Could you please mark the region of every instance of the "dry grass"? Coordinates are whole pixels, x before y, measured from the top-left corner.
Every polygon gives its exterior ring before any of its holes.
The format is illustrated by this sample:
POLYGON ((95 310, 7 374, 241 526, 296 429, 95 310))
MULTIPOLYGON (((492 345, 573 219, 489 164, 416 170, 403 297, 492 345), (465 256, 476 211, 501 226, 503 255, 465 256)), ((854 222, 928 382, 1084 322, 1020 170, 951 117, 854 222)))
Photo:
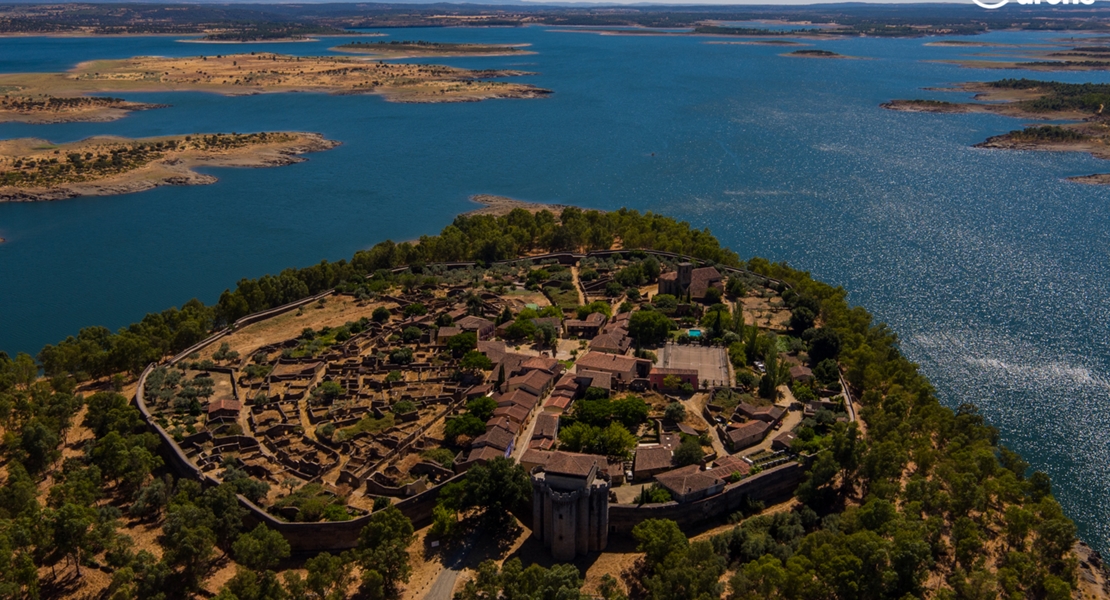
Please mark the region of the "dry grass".
POLYGON ((387 100, 401 102, 453 102, 500 98, 536 97, 548 92, 530 85, 483 81, 478 78, 513 76, 523 74, 515 71, 475 71, 444 66, 378 62, 355 57, 300 57, 267 53, 172 58, 164 57, 140 57, 116 60, 97 60, 82 63, 67 73, 8 74, 0 76, 0 86, 17 90, 19 96, 71 96, 99 92, 158 91, 207 91, 230 95, 276 92, 313 91, 336 93, 381 93, 387 100))

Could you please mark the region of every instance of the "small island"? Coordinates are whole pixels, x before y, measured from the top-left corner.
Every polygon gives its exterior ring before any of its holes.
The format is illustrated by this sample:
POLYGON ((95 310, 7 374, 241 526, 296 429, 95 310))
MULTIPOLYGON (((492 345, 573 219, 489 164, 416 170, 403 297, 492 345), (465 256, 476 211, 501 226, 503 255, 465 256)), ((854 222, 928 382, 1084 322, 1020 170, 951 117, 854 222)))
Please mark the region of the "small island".
MULTIPOLYGON (((958 103, 935 100, 894 100, 881 104, 884 109, 909 112, 948 113, 991 113, 1020 118, 1030 118, 1048 121, 1073 121, 1065 124, 1037 124, 989 138, 975 146, 983 148, 1054 151, 1088 152, 1097 158, 1110 159, 1110 129, 1107 125, 1104 110, 1110 102, 1110 84, 1083 83, 1079 84, 1023 79, 1006 79, 992 82, 977 82, 960 84, 948 91, 975 92, 975 102, 958 103)), ((1073 181, 1092 184, 1110 184, 1110 175, 1096 174, 1068 179, 1073 181)))
POLYGON ((57 146, 40 139, 26 138, 0 142, 0 202, 23 201, 48 201, 84 196, 101 196, 137 192, 165 185, 200 185, 214 183, 217 178, 192 171, 197 166, 250 167, 279 166, 302 162, 301 154, 330 149, 339 144, 314 133, 284 132, 247 134, 205 134, 135 139, 115 137, 96 137, 57 146))
POLYGON ((342 94, 364 93, 381 95, 386 101, 425 103, 477 101, 496 98, 535 98, 547 95, 550 91, 527 84, 493 81, 489 79, 520 76, 528 73, 511 70, 471 70, 437 65, 389 63, 353 57, 304 57, 252 52, 226 55, 182 57, 141 57, 83 62, 65 73, 22 73, 0 74, 0 85, 20 96, 52 96, 68 102, 73 98, 96 93, 187 91, 204 91, 232 95, 302 91, 342 94))
MULTIPOLYGON (((1069 49, 1044 49, 1044 45, 1009 45, 1021 54, 1006 56, 1006 60, 986 60, 979 58, 973 58, 936 61, 955 65, 965 68, 1046 71, 1097 71, 1110 70, 1110 47, 1097 45, 1076 46, 1069 49)), ((954 45, 953 43, 935 42, 930 45, 954 45)))
POLYGON ((198 39, 181 41, 217 43, 288 42, 315 41, 315 36, 335 36, 339 35, 352 36, 356 35, 375 36, 385 36, 380 33, 364 33, 328 26, 259 24, 246 27, 214 30, 208 31, 204 37, 198 39))
POLYGON ((836 53, 831 51, 820 49, 801 49, 781 55, 783 56, 803 58, 834 59, 842 59, 855 58, 836 53))
POLYGON ((435 57, 492 56, 522 55, 535 53, 522 48, 529 44, 487 44, 465 43, 447 43, 420 41, 395 41, 353 42, 330 48, 334 51, 365 54, 391 58, 435 57))
POLYGON ((123 117, 132 111, 162 108, 166 105, 150 104, 126 101, 120 98, 106 97, 56 97, 48 95, 39 96, 13 95, 9 94, 0 96, 0 122, 17 122, 39 124, 74 122, 97 122, 112 121, 123 117))

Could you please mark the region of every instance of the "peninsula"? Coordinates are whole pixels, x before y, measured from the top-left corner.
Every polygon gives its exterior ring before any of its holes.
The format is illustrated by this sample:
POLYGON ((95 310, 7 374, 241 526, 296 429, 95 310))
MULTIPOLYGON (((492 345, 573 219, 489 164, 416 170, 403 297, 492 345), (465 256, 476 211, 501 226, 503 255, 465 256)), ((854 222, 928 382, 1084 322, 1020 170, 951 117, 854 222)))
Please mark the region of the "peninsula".
POLYGON ((261 133, 247 134, 206 134, 136 139, 113 137, 96 137, 56 146, 42 140, 24 138, 0 142, 0 202, 57 200, 82 196, 101 196, 137 192, 165 185, 198 185, 214 183, 217 178, 192 171, 197 166, 252 167, 281 166, 303 161, 299 154, 330 149, 339 144, 317 134, 293 132, 261 133))
MULTIPOLYGON (((1047 46, 1043 44, 1028 44, 1024 45, 996 45, 1008 48, 1009 55, 1004 56, 1008 60, 993 60, 978 58, 970 58, 936 61, 941 63, 955 64, 965 68, 1025 70, 1036 71, 1095 71, 1110 70, 1110 46, 1091 44, 1067 48, 1047 46)), ((931 42, 926 45, 959 45, 954 42, 931 42)), ((974 44, 970 43, 960 44, 966 47, 974 44)))
POLYGON ((546 95, 551 91, 526 84, 494 81, 488 79, 525 75, 525 72, 508 70, 470 70, 436 65, 387 63, 352 57, 303 57, 254 52, 226 55, 182 57, 141 57, 83 62, 65 73, 17 73, 0 75, 0 86, 22 97, 43 95, 59 98, 61 102, 71 102, 72 98, 94 93, 181 91, 205 91, 229 95, 305 91, 345 94, 357 93, 378 94, 388 101, 423 103, 476 101, 495 98, 534 98, 546 95))
MULTIPOLYGON (((1072 122, 1062 124, 1034 125, 989 138, 975 147, 1027 150, 1086 152, 1100 159, 1110 159, 1110 129, 1107 125, 1104 110, 1110 102, 1110 84, 1079 84, 1023 79, 1007 79, 991 82, 962 83, 949 91, 975 92, 974 102, 959 103, 935 100, 894 100, 881 105, 885 109, 910 112, 955 113, 991 113, 1020 118, 1072 122)), ((1081 183, 1100 184, 1110 183, 1110 175, 1097 174, 1068 179, 1081 183)))
POLYGON ((529 44, 487 44, 465 43, 445 43, 421 41, 395 41, 353 42, 337 46, 330 50, 371 55, 378 57, 393 58, 434 57, 497 56, 535 54, 534 52, 522 49, 529 44))
POLYGON ((166 105, 131 102, 118 98, 93 96, 69 97, 10 95, 2 95, 0 99, 0 122, 17 122, 39 124, 60 123, 81 121, 86 122, 100 122, 117 120, 132 111, 162 108, 166 105))
POLYGON ((1053 497, 1050 478, 998 443, 998 433, 970 403, 953 412, 939 403, 925 377, 899 351, 894 333, 845 300, 846 294, 782 263, 741 259, 707 232, 659 215, 625 209, 604 213, 571 207, 558 212, 460 216, 438 236, 423 236, 418 244, 384 241, 348 259, 241 281, 209 307, 195 300, 115 332, 95 327, 43 349, 37 357, 0 355, 0 393, 11 399, 14 443, 0 447, 8 469, 5 489, 28 490, 0 516, 0 526, 38 514, 114 536, 112 547, 86 537, 66 547, 58 536, 8 538, 14 560, 37 567, 15 584, 19 591, 64 578, 92 598, 124 578, 76 577, 76 570, 113 565, 145 590, 170 579, 185 588, 230 598, 264 577, 276 595, 303 589, 302 570, 318 589, 376 585, 381 598, 423 597, 441 574, 453 582, 449 559, 459 545, 476 539, 489 561, 463 566, 460 598, 481 598, 474 580, 496 593, 538 579, 563 598, 582 598, 581 590, 610 589, 605 598, 786 598, 803 586, 812 598, 904 597, 951 597, 970 586, 1006 591, 1008 597, 1104 598, 1102 558, 1076 541, 1076 528, 1053 497), (162 557, 130 551, 138 540, 162 557), (47 407, 72 419, 44 418, 47 407), (36 455, 21 449, 41 438, 36 455))

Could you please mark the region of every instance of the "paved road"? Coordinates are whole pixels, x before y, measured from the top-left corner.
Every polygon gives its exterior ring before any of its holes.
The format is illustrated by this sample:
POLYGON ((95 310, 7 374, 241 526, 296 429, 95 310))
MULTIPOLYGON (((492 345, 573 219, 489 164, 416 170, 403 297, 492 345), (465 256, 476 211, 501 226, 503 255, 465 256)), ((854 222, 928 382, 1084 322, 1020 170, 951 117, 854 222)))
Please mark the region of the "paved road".
POLYGON ((452 600, 453 592, 459 576, 464 567, 466 555, 473 547, 477 535, 473 532, 460 547, 444 558, 443 563, 443 568, 424 596, 424 600, 452 600))

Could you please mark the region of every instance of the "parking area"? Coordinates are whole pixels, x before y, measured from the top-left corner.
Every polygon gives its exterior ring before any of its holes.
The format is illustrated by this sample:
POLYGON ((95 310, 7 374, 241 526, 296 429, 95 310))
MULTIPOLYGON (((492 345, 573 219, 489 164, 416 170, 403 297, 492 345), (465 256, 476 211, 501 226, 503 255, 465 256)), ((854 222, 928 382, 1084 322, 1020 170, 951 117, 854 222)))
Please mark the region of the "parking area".
POLYGON ((697 369, 699 376, 699 382, 708 381, 710 386, 725 386, 729 385, 728 357, 725 349, 718 347, 708 347, 667 343, 657 354, 656 367, 687 369, 697 369))

